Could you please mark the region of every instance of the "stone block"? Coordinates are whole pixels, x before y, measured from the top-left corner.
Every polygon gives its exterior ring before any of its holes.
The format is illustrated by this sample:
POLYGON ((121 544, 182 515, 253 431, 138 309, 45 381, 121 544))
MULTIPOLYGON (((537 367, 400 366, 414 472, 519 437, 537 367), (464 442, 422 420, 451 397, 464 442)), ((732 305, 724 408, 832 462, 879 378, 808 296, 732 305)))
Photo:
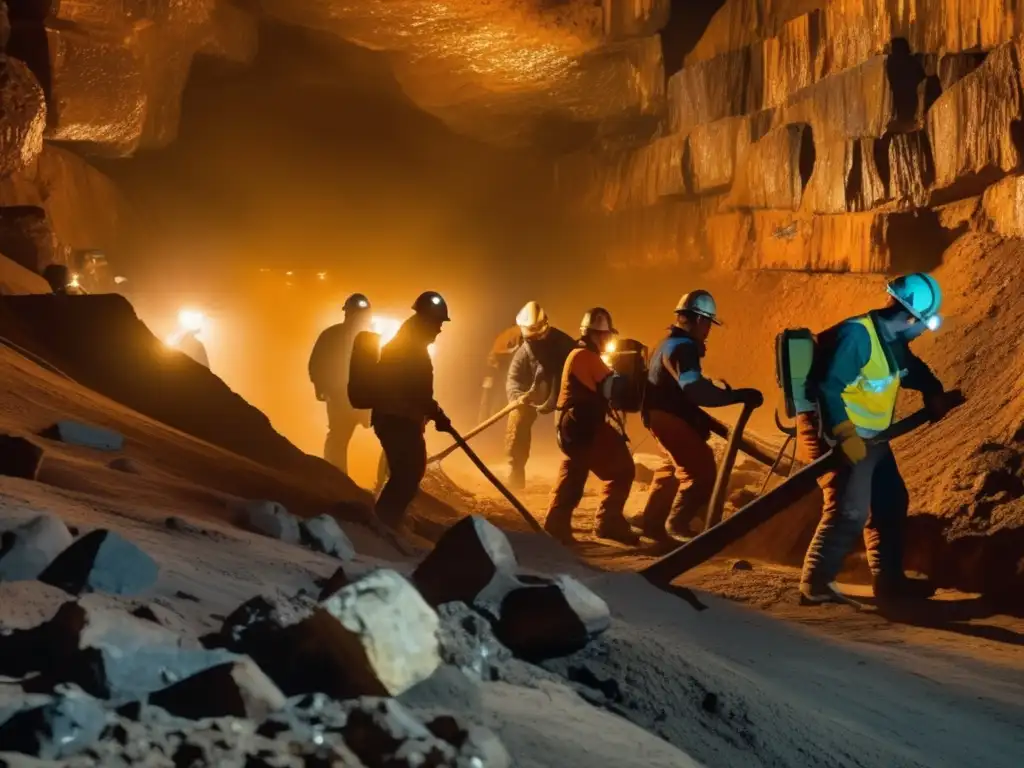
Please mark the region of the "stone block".
POLYGON ((298 544, 301 540, 301 532, 298 519, 291 515, 284 506, 276 502, 264 500, 249 500, 238 504, 238 519, 241 526, 251 531, 292 544, 298 544))
POLYGON ((763 106, 774 106, 784 104, 794 93, 812 85, 826 75, 829 61, 822 43, 825 34, 823 14, 818 11, 798 16, 782 25, 777 35, 767 38, 760 43, 764 85, 763 106))
POLYGON ((888 148, 889 185, 890 195, 899 207, 919 208, 927 206, 935 179, 935 170, 928 134, 924 130, 905 134, 896 134, 891 137, 888 148))
POLYGON ((49 566, 54 559, 72 543, 73 538, 63 521, 53 515, 40 515, 17 527, 4 532, 0 538, 0 581, 34 580, 49 566))
POLYGON ((0 60, 0 110, 4 117, 4 129, 0 134, 0 178, 6 177, 29 166, 41 154, 47 117, 46 103, 43 91, 30 69, 22 62, 14 58, 5 57, 0 60))
POLYGON ((925 77, 919 61, 908 55, 874 56, 858 66, 832 75, 793 95, 785 105, 779 107, 774 124, 806 123, 811 126, 817 143, 826 139, 880 137, 894 127, 913 127, 917 118, 918 108, 917 86, 925 77))
POLYGON ((688 150, 684 156, 684 175, 688 181, 689 191, 695 195, 707 195, 729 189, 733 183, 737 166, 741 162, 750 144, 750 126, 748 120, 742 117, 730 117, 711 123, 695 126, 688 137, 688 150))
POLYGON ((481 516, 470 516, 453 525, 441 536, 435 547, 412 574, 412 581, 429 604, 435 607, 450 602, 474 603, 500 601, 506 592, 517 585, 518 564, 510 543, 504 533, 481 516))
POLYGON ((815 142, 814 170, 803 196, 802 208, 813 213, 827 214, 865 211, 880 205, 887 197, 887 191, 878 170, 876 159, 876 151, 885 152, 884 143, 871 138, 859 139, 826 139, 815 142))
POLYGON ((750 209, 798 209, 815 165, 815 152, 813 138, 810 126, 803 124, 793 124, 774 129, 750 146, 738 168, 735 182, 725 204, 727 208, 750 209))
POLYGON ((671 0, 602 0, 603 18, 603 33, 606 38, 613 40, 620 40, 633 37, 644 37, 653 35, 663 28, 668 21, 671 8, 671 0))
POLYGON ((51 433, 53 438, 67 444, 107 451, 121 451, 124 446, 124 437, 116 431, 69 420, 61 420, 52 427, 51 433))
POLYGON ((64 760, 93 745, 100 739, 107 725, 107 716, 101 702, 74 688, 68 688, 52 696, 34 694, 26 696, 19 691, 0 692, 0 752, 15 752, 49 761, 64 760))
POLYGON ((790 21, 819 8, 824 4, 821 0, 725 0, 722 6, 712 18, 700 40, 686 58, 687 64, 703 61, 750 45, 758 41, 775 36, 790 21))
POLYGON ((986 189, 982 199, 983 211, 993 231, 1007 238, 1024 238, 1024 177, 1017 175, 1011 175, 986 189))
POLYGON ((261 721, 287 704, 284 695, 251 659, 243 658, 238 660, 211 667, 155 693, 149 697, 149 703, 159 707, 174 715, 194 720, 208 718, 235 717, 261 721))
POLYGON ((911 212, 871 212, 834 215, 814 215, 803 212, 757 211, 724 215, 724 220, 709 220, 710 238, 719 232, 724 242, 729 231, 737 232, 729 246, 717 245, 718 266, 730 269, 750 269, 831 272, 884 273, 933 269, 940 261, 942 252, 949 243, 936 214, 926 210, 911 212))
POLYGON ((8 435, 0 435, 0 475, 36 480, 45 455, 44 448, 25 438, 8 435))
POLYGON ((935 165, 935 187, 946 191, 949 197, 965 197, 979 193, 982 189, 1021 165, 1022 125, 1020 49, 1012 42, 992 52, 978 69, 966 76, 939 97, 927 115, 927 130, 935 165))
POLYGON ((160 567, 149 555, 133 543, 112 531, 99 529, 84 535, 69 546, 39 575, 39 580, 76 595, 91 592, 102 592, 130 596, 145 592, 156 584, 160 567))
POLYGON ((739 116, 760 110, 764 102, 762 66, 759 49, 748 48, 728 53, 684 68, 670 77, 667 87, 670 132, 688 134, 695 126, 729 117, 739 116))
POLYGON ((354 558, 356 553, 353 545, 334 517, 326 514, 300 522, 300 535, 304 544, 314 550, 337 557, 343 560, 350 560, 354 558))
POLYGON ((607 630, 611 621, 609 608, 603 600, 575 579, 563 575, 555 578, 552 583, 523 586, 508 593, 502 602, 499 619, 495 627, 496 636, 517 656, 532 662, 571 654, 583 648, 593 638, 607 630))
POLYGON ((378 570, 340 589, 321 603, 297 598, 290 601, 255 598, 242 606, 226 619, 221 634, 227 648, 250 655, 287 695, 320 691, 341 699, 362 695, 396 695, 428 678, 440 664, 437 615, 409 582, 393 571, 378 570))

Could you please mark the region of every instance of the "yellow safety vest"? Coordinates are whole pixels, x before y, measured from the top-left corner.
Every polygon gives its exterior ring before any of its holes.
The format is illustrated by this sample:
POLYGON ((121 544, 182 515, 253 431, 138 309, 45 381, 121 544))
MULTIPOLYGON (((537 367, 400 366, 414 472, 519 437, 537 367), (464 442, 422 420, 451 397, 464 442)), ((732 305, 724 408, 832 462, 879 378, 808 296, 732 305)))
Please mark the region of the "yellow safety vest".
POLYGON ((871 354, 867 363, 863 366, 857 379, 843 390, 842 398, 851 421, 860 429, 879 433, 891 425, 900 386, 900 371, 893 369, 871 317, 865 316, 852 321, 860 324, 867 330, 871 343, 871 354))

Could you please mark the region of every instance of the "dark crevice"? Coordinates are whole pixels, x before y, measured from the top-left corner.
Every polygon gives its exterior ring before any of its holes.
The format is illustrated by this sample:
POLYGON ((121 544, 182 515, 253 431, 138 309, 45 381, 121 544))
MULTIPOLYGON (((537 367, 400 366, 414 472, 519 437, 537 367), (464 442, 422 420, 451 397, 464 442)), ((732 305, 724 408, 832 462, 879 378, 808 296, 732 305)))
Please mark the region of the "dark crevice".
POLYGON ((873 143, 873 158, 878 175, 885 191, 885 199, 891 198, 891 169, 889 156, 889 152, 892 141, 892 134, 888 133, 873 143))
POLYGON ((862 145, 859 140, 853 140, 852 145, 852 154, 850 170, 845 185, 846 208, 851 211, 855 211, 863 209, 864 190, 862 145))
POLYGON ((685 58, 693 49, 702 37, 715 13, 725 4, 725 0, 671 0, 671 8, 668 23, 660 32, 666 79, 682 69, 685 58))
POLYGON ((954 230, 945 229, 942 225, 938 213, 930 209, 921 209, 912 212, 890 216, 887 237, 889 247, 893 255, 892 270, 897 273, 916 271, 931 271, 941 265, 943 252, 959 235, 967 231, 967 223, 954 230))
POLYGON ((43 90, 49 108, 52 109, 52 76, 49 43, 46 30, 40 23, 26 22, 13 23, 7 48, 7 53, 12 57, 25 63, 35 76, 43 90))
POLYGON ((910 130, 916 125, 919 115, 919 85, 925 80, 926 74, 922 61, 912 54, 908 41, 902 38, 894 38, 890 44, 890 53, 886 61, 886 70, 893 97, 896 124, 906 130, 910 130))
POLYGON ((799 170, 801 181, 801 186, 804 190, 809 183, 814 171, 816 160, 816 151, 814 141, 813 129, 809 124, 805 124, 801 130, 799 154, 799 170))

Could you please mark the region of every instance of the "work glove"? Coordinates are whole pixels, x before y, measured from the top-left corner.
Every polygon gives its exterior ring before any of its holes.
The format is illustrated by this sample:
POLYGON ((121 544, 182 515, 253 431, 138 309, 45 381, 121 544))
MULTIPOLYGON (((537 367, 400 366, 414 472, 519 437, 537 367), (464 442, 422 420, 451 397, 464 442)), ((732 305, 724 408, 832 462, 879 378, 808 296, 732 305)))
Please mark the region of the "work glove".
POLYGON ((737 397, 737 401, 751 408, 757 408, 762 406, 764 402, 764 396, 759 390, 751 388, 743 388, 732 392, 737 397))
POLYGON ((439 432, 452 433, 454 430, 451 420, 443 411, 439 409, 433 418, 435 429, 439 432))
POLYGON ((832 431, 844 456, 850 464, 856 464, 865 459, 867 455, 867 445, 863 438, 856 432, 856 428, 852 421, 847 420, 835 426, 832 431))

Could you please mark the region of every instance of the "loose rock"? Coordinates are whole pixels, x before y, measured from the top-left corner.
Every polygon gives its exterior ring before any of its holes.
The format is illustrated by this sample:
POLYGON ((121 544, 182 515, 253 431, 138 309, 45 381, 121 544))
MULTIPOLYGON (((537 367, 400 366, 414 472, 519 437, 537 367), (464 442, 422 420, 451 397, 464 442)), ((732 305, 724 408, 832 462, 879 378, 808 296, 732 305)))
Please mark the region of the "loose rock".
POLYGON ((25 438, 7 435, 0 435, 0 475, 32 480, 36 479, 44 457, 44 452, 43 448, 25 438))
POLYGON ((396 695, 430 676, 439 664, 438 617, 410 583, 392 570, 377 570, 336 592, 321 604, 300 596, 289 600, 258 597, 246 603, 227 618, 221 634, 224 645, 234 651, 250 655, 287 695, 320 691, 341 699, 362 695, 396 695))
POLYGON ((736 571, 753 571, 753 566, 749 561, 742 559, 738 559, 733 562, 731 566, 731 570, 736 571))
POLYGON ((66 688, 54 696, 31 695, 27 696, 15 694, 16 700, 0 701, 0 752, 17 752, 47 760, 58 760, 66 758, 92 745, 100 738, 107 724, 106 714, 100 702, 76 689, 66 688))
POLYGON ((567 655, 581 649, 593 638, 605 631, 610 625, 610 612, 606 603, 581 583, 568 576, 560 575, 547 585, 525 586, 510 592, 502 602, 499 621, 495 627, 496 636, 518 657, 531 661, 535 661, 567 655))
POLYGON ((292 544, 298 544, 301 538, 299 522, 284 506, 276 502, 263 500, 243 502, 240 507, 240 524, 251 531, 292 544))
POLYGON ((356 553, 352 543, 334 518, 329 515, 325 514, 308 520, 303 520, 300 524, 302 542, 316 551, 335 556, 343 560, 350 560, 354 558, 356 553))
POLYGON ((4 532, 0 538, 0 581, 35 580, 59 554, 72 544, 73 539, 71 533, 60 519, 51 515, 41 515, 14 529, 4 532))
POLYGON ((58 587, 72 594, 97 591, 123 595, 135 595, 150 589, 157 581, 159 566, 149 555, 134 544, 112 531, 100 529, 86 534, 62 552, 39 577, 41 581, 58 587))
POLYGON ((284 694, 250 659, 243 658, 238 660, 214 666, 151 695, 149 699, 150 703, 161 708, 174 715, 191 719, 212 718, 230 716, 260 721, 284 707, 286 702, 284 694))
POLYGON ((441 658, 445 662, 458 668, 468 676, 480 680, 496 680, 500 678, 499 665, 511 658, 511 653, 496 637, 489 621, 463 603, 448 603, 437 608, 440 621, 439 637, 441 658))
POLYGON ((472 516, 460 521, 446 531, 433 550, 412 574, 412 581, 429 604, 436 606, 449 602, 467 603, 500 601, 507 592, 517 586, 516 573, 518 566, 512 547, 504 533, 482 517, 472 516))

